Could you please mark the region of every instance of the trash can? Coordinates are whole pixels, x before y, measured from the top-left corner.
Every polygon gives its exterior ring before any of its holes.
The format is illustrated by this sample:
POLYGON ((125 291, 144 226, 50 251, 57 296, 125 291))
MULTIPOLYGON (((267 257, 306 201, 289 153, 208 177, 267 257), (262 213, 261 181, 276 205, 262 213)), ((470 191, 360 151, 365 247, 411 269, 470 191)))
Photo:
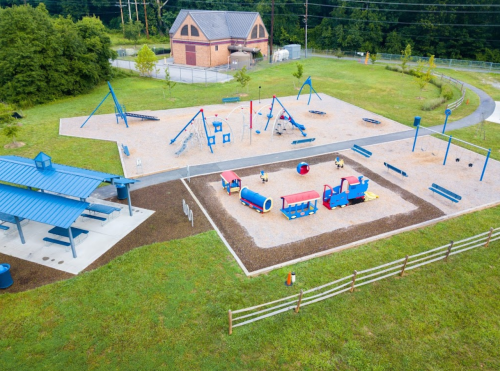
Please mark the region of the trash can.
POLYGON ((121 184, 116 184, 117 194, 117 199, 120 200, 124 200, 128 198, 127 195, 127 189, 125 185, 121 184))
POLYGON ((6 263, 2 264, 0 264, 0 289, 5 289, 9 287, 13 284, 13 280, 11 276, 10 269, 10 265, 6 263))

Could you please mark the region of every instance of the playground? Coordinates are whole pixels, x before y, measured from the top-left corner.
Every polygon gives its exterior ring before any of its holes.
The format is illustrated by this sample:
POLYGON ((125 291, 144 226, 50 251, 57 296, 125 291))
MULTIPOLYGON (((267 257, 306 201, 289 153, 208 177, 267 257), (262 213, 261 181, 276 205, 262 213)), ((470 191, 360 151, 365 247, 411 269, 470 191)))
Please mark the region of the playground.
POLYGON ((313 95, 309 106, 307 94, 302 93, 298 101, 296 96, 278 97, 279 103, 275 101, 273 109, 273 117, 268 120, 269 109, 273 102, 273 98, 253 102, 252 131, 250 136, 250 109, 249 102, 223 104, 156 111, 134 111, 135 114, 156 117, 158 121, 142 120, 136 117, 128 117, 128 129, 122 119, 117 120, 114 114, 94 115, 87 121, 87 117, 61 118, 59 131, 61 135, 96 139, 117 142, 125 176, 134 178, 140 176, 196 165, 293 150, 312 145, 316 146, 353 139, 368 137, 408 130, 408 127, 325 94, 313 95), (381 124, 368 123, 362 119, 368 117, 376 120, 381 124), (288 116, 292 116, 298 126, 291 125, 288 116), (213 144, 208 145, 207 136, 213 137, 213 144), (288 112, 280 115, 283 106, 288 112), (318 115, 309 111, 325 112, 318 115), (306 130, 298 130, 302 125, 306 130), (283 116, 283 120, 279 120, 279 116, 283 116), (204 128, 203 117, 206 123, 204 128))
POLYGON ((443 166, 446 142, 430 136, 418 137, 416 150, 412 153, 413 139, 365 147, 372 155, 368 158, 352 150, 305 159, 311 170, 306 174, 300 175, 296 168, 298 161, 293 161, 235 170, 241 181, 241 186, 273 200, 274 206, 269 212, 261 213, 252 208, 242 205, 237 191, 229 195, 221 186, 219 173, 193 178, 187 183, 249 272, 261 270, 296 259, 320 255, 333 248, 342 249, 362 244, 368 239, 382 238, 399 230, 481 209, 500 203, 500 184, 496 176, 500 171, 500 162, 490 160, 483 181, 479 181, 483 168, 485 157, 452 144, 449 149, 447 165, 443 166), (342 177, 362 176, 369 180, 369 190, 379 198, 328 211, 319 198, 316 213, 296 220, 288 220, 280 210, 282 196, 313 190, 322 195, 324 185, 338 186, 342 177), (434 192, 433 183, 460 198, 458 202, 452 201, 448 193, 434 192), (344 168, 337 168, 335 161, 337 156, 345 161, 344 168), (263 183, 260 177, 260 171, 265 171, 269 180, 263 183), (405 176, 393 169, 401 170, 405 176), (384 163, 392 165, 389 169, 384 163))

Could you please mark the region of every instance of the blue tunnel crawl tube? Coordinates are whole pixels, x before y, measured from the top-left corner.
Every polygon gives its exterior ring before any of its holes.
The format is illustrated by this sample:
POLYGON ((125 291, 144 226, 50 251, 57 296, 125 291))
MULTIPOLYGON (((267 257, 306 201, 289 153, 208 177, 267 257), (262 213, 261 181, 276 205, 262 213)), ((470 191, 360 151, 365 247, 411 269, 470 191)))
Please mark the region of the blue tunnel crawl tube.
POLYGON ((243 187, 240 192, 240 200, 242 204, 250 207, 261 213, 269 212, 272 208, 273 204, 273 200, 271 198, 267 198, 257 193, 252 191, 247 187, 243 187))

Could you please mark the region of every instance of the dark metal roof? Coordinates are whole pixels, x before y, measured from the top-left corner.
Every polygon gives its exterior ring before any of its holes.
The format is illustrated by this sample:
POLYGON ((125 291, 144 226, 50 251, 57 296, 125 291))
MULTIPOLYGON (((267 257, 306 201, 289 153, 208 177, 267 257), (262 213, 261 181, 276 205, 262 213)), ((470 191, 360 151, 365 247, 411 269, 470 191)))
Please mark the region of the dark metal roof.
POLYGON ((208 40, 215 40, 229 38, 247 38, 251 31, 253 25, 259 16, 258 12, 215 11, 199 10, 187 10, 183 9, 179 13, 170 30, 170 34, 176 33, 188 15, 190 15, 208 40))
MULTIPOLYGON (((34 160, 16 156, 0 156, 0 181, 39 189, 80 198, 86 198, 103 182, 111 182, 119 179, 123 180, 122 176, 99 172, 52 163, 52 168, 41 170, 36 167, 34 160)), ((132 179, 131 182, 136 182, 132 179)))
POLYGON ((33 191, 8 185, 0 184, 0 212, 46 224, 60 227, 65 229, 69 228, 89 205, 89 203, 75 200, 55 195, 33 191))

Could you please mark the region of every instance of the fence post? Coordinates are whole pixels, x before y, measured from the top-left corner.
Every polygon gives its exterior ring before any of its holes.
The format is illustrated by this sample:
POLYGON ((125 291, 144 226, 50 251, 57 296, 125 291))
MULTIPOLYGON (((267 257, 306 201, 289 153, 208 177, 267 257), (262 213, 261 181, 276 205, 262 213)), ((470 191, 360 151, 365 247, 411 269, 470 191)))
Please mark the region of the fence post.
POLYGON ((353 276, 350 290, 351 294, 354 290, 354 286, 357 274, 357 271, 355 270, 354 269, 353 276))
POLYGON ((232 333, 232 314, 231 310, 228 311, 229 325, 229 335, 233 334, 232 333))
POLYGON ((492 234, 493 230, 493 227, 491 227, 489 233, 487 241, 484 247, 488 247, 492 234))
POLYGON ((450 244, 450 246, 449 246, 445 257, 444 260, 446 262, 449 255, 451 251, 452 247, 454 243, 454 241, 451 241, 450 244))
POLYGON ((402 269, 400 273, 400 277, 402 277, 404 273, 407 263, 409 259, 409 255, 406 255, 404 264, 403 265, 402 269))
POLYGON ((303 294, 303 290, 301 288, 298 301, 297 306, 295 309, 295 313, 298 313, 299 312, 302 299, 303 294))

